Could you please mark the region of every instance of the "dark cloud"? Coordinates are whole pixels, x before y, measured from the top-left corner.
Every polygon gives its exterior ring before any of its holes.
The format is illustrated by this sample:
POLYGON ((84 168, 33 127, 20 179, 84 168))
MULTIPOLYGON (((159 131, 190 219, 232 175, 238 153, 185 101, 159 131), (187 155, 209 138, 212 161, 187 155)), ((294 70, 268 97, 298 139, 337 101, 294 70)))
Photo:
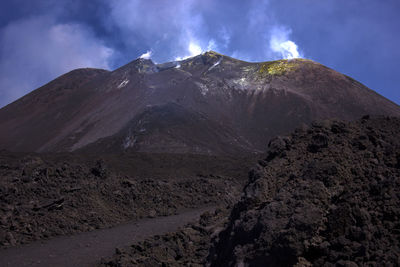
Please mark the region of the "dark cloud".
POLYGON ((103 45, 101 41, 96 38, 89 28, 81 24, 74 23, 62 24, 55 22, 51 17, 37 16, 15 21, 2 28, 0 32, 0 105, 5 104, 10 101, 22 96, 33 89, 66 72, 79 67, 86 67, 109 68, 109 59, 112 56, 113 50, 103 45))
POLYGON ((114 69, 149 51, 155 61, 162 62, 184 57, 209 49, 250 61, 262 61, 299 55, 315 60, 355 78, 394 101, 400 102, 400 93, 395 87, 400 81, 396 65, 400 55, 397 48, 400 38, 397 33, 399 22, 396 13, 400 6, 397 0, 378 1, 310 0, 252 0, 246 1, 178 0, 172 1, 150 0, 145 1, 133 0, 61 0, 57 1, 45 0, 16 0, 0 3, 0 106, 9 102, 63 73, 74 68, 88 66, 114 69))

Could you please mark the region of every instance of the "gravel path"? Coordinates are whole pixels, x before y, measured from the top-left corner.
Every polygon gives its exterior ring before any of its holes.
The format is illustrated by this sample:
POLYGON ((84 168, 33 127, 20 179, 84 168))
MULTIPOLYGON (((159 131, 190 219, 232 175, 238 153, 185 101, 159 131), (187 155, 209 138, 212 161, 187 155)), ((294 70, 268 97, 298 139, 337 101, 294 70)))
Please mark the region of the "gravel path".
POLYGON ((149 219, 145 219, 121 225, 108 229, 103 229, 67 237, 60 237, 45 241, 36 242, 23 246, 0 250, 0 266, 94 266, 99 263, 102 257, 112 256, 116 248, 126 246, 154 235, 158 235, 174 231, 189 222, 197 219, 202 213, 214 209, 212 208, 203 208, 198 210, 187 211, 180 214, 166 217, 160 217, 149 219))

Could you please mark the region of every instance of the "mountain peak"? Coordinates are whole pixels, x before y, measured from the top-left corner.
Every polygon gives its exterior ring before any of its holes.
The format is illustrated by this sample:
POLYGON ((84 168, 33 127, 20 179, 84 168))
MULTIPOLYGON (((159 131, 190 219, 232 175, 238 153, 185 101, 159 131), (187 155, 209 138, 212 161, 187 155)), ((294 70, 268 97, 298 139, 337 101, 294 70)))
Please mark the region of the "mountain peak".
POLYGON ((232 151, 233 146, 242 151, 259 151, 266 147, 269 138, 287 132, 304 123, 308 124, 315 119, 335 118, 351 120, 366 114, 379 115, 400 115, 400 107, 346 76, 311 60, 303 59, 280 60, 254 63, 238 60, 212 50, 191 58, 156 65, 151 59, 139 58, 111 73, 100 71, 87 71, 88 75, 67 75, 57 79, 5 109, 0 110, 0 148, 16 151, 73 151, 106 137, 121 148, 125 139, 135 141, 135 148, 143 152, 166 151, 170 152, 189 151, 200 153, 223 153, 220 151, 232 151), (148 116, 147 107, 169 106, 168 103, 175 103, 181 107, 178 112, 171 108, 161 109, 156 116, 148 116), (135 132, 129 130, 133 122, 135 132), (214 143, 210 146, 211 139, 214 143))
POLYGON ((205 56, 212 57, 224 56, 224 55, 212 50, 210 50, 202 54, 205 56))
POLYGON ((146 74, 158 72, 158 70, 156 64, 150 59, 142 58, 138 58, 134 60, 125 65, 115 71, 121 71, 119 70, 127 71, 131 71, 131 70, 135 71, 139 73, 148 73, 146 74))

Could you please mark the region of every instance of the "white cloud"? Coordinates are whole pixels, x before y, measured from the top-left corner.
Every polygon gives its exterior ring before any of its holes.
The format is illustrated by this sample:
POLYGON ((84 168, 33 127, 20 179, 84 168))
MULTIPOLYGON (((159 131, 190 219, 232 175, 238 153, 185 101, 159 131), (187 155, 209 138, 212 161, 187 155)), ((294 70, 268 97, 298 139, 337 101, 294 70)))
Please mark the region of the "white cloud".
POLYGON ((207 47, 207 51, 211 51, 211 50, 215 51, 218 50, 218 46, 215 40, 213 39, 211 39, 208 43, 207 47))
POLYGON ((8 103, 22 96, 32 90, 73 69, 84 67, 103 68, 108 69, 113 50, 102 44, 89 29, 79 24, 56 24, 53 19, 46 17, 35 17, 28 19, 14 22, 0 30, 0 55, 1 59, 0 64, 0 106, 8 103))
POLYGON ((150 59, 152 55, 152 51, 147 51, 147 52, 141 55, 140 58, 145 59, 150 59))
POLYGON ((298 47, 295 42, 289 40, 289 36, 291 33, 291 31, 285 28, 281 27, 274 27, 271 32, 269 47, 273 52, 282 58, 286 59, 290 59, 302 57, 301 53, 299 51, 298 47))
POLYGON ((228 47, 231 41, 231 35, 228 31, 226 27, 224 25, 224 28, 223 26, 219 32, 219 35, 221 38, 223 42, 222 46, 225 48, 229 48, 228 47))

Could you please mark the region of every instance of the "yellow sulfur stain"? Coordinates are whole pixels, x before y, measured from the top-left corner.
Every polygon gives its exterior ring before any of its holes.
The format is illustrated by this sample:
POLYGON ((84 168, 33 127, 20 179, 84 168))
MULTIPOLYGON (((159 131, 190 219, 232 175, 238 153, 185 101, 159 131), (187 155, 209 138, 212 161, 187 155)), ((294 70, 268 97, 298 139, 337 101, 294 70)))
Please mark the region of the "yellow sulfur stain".
POLYGON ((261 65, 259 69, 259 74, 263 76, 268 75, 282 75, 289 72, 294 71, 300 66, 299 62, 309 61, 305 59, 296 59, 294 60, 281 60, 263 63, 261 65))
POLYGON ((221 55, 222 57, 222 55, 214 51, 209 51, 205 53, 205 55, 211 58, 219 58, 221 55))

